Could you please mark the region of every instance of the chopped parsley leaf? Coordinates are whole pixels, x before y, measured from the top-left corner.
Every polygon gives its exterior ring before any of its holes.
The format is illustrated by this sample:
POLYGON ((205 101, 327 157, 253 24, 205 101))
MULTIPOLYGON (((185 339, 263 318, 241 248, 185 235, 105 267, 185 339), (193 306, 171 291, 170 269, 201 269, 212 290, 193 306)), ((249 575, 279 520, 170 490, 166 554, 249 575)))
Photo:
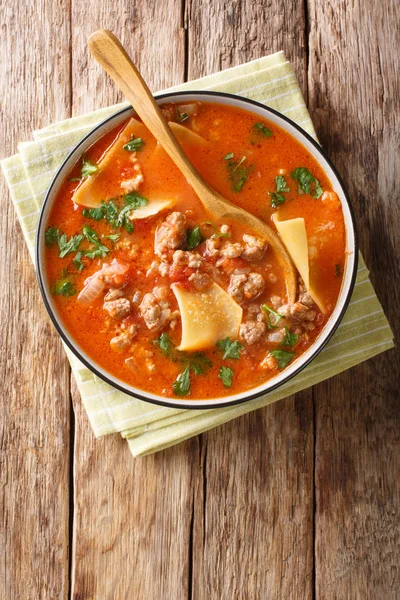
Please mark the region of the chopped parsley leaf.
POLYGON ((236 360, 240 358, 240 353, 244 346, 240 344, 238 340, 233 341, 228 337, 223 340, 218 341, 216 345, 223 353, 223 359, 231 358, 236 360))
POLYGON ((242 156, 241 160, 235 161, 232 152, 232 156, 230 159, 226 158, 231 155, 226 155, 224 160, 230 160, 227 163, 227 167, 229 175, 229 179, 231 182, 232 191, 236 192, 240 192, 249 175, 253 169, 253 165, 247 166, 249 167, 243 166, 246 160, 246 156, 242 156))
POLYGON ((258 122, 253 126, 253 130, 267 138, 271 137, 273 134, 271 130, 263 123, 262 122, 258 122))
POLYGON ((323 192, 323 190, 319 182, 306 167, 299 167, 294 169, 291 173, 291 178, 298 182, 299 187, 298 191, 301 193, 310 194, 314 199, 319 199, 323 192))
POLYGON ((189 118, 189 114, 186 112, 180 112, 177 106, 176 112, 176 116, 177 122, 181 123, 188 119, 189 118))
POLYGON ((58 239, 58 243, 60 251, 59 256, 60 258, 64 258, 69 253, 77 251, 79 246, 83 239, 83 235, 77 235, 73 236, 68 240, 67 236, 63 233, 58 239))
POLYGON ((84 255, 91 259, 96 258, 101 258, 105 257, 108 253, 110 251, 108 247, 102 244, 98 235, 89 225, 85 223, 83 227, 83 234, 90 243, 92 244, 93 248, 85 251, 84 255))
POLYGON ((166 357, 171 355, 175 348, 175 347, 172 340, 168 334, 164 332, 159 336, 161 337, 154 341, 159 347, 163 354, 166 357))
POLYGON ((275 192, 267 192, 271 197, 271 206, 276 209, 279 205, 284 203, 286 199, 282 194, 291 191, 287 186, 285 179, 282 175, 275 176, 275 184, 276 188, 275 192))
POLYGON ((129 206, 132 210, 134 210, 147 205, 149 201, 136 192, 132 192, 124 196, 125 205, 129 206))
POLYGON ((63 278, 54 284, 52 288, 52 293, 56 295, 61 295, 65 297, 69 297, 75 295, 77 291, 74 285, 71 281, 66 278, 63 278))
POLYGON ((183 372, 177 378, 173 385, 173 389, 175 394, 183 396, 190 394, 190 370, 196 375, 204 374, 213 365, 206 355, 200 352, 196 352, 191 354, 177 350, 172 340, 168 334, 164 332, 158 339, 152 342, 159 347, 163 355, 174 362, 181 362, 185 367, 183 372))
POLYGON ((95 208, 85 208, 82 210, 82 214, 84 217, 88 217, 92 218, 96 220, 101 220, 105 215, 103 208, 104 205, 105 207, 105 203, 102 201, 100 206, 95 208))
POLYGON ((102 235, 102 237, 106 239, 110 239, 113 243, 114 242, 118 241, 120 234, 111 234, 109 235, 102 235))
POLYGON ((281 344, 280 345, 282 346, 291 347, 295 346, 298 340, 298 336, 290 331, 286 325, 285 328, 285 336, 281 344))
POLYGON ((178 376, 172 386, 175 394, 183 397, 189 395, 191 390, 190 373, 190 366, 188 365, 178 376))
POLYGON ((204 239, 199 226, 197 226, 192 229, 189 229, 187 233, 186 240, 185 249, 189 250, 193 249, 199 245, 203 240, 204 239))
POLYGON ((212 366, 212 362, 208 359, 206 355, 200 352, 196 352, 190 355, 184 355, 181 360, 185 363, 187 361, 193 372, 198 375, 208 372, 206 371, 212 366))
POLYGON ((233 159, 234 155, 233 151, 232 153, 231 151, 230 153, 226 154, 224 158, 224 160, 228 160, 233 159))
POLYGON ((73 265, 79 270, 77 271, 82 271, 85 267, 86 266, 82 263, 81 258, 83 254, 82 251, 79 251, 74 258, 72 262, 73 262, 73 265))
POLYGON ((84 179, 98 171, 98 166, 93 164, 88 160, 84 158, 82 158, 82 162, 81 175, 82 179, 84 179))
POLYGON ((272 355, 277 361, 279 369, 284 369, 290 362, 296 354, 295 352, 289 352, 282 350, 273 350, 269 352, 271 356, 272 355))
POLYGON ((132 138, 128 143, 123 146, 123 149, 129 152, 133 152, 140 151, 145 144, 145 142, 140 137, 135 139, 132 135, 132 138))
POLYGON ((45 235, 45 242, 48 247, 50 247, 56 243, 57 243, 60 236, 60 231, 58 228, 50 227, 46 230, 45 235))
POLYGON ((218 376, 222 381, 223 385, 226 387, 231 387, 232 383, 232 379, 234 374, 234 370, 229 367, 221 366, 218 376))
POLYGON ((269 305, 264 304, 263 306, 262 304, 262 309, 266 315, 267 317, 267 325, 268 329, 276 329, 278 323, 283 317, 273 309, 268 306, 269 305), (275 316, 274 317, 273 322, 271 320, 271 315, 275 316))
POLYGON ((134 226, 129 217, 130 210, 131 211, 148 204, 148 200, 136 193, 131 193, 124 196, 124 207, 120 209, 113 198, 106 202, 102 201, 99 207, 87 209, 88 208, 83 209, 82 214, 85 217, 92 218, 96 220, 100 220, 104 218, 112 227, 118 228, 123 227, 128 233, 132 233, 134 230, 134 226))
POLYGON ((280 175, 279 175, 275 177, 276 191, 277 192, 289 192, 290 190, 287 186, 284 176, 280 175))

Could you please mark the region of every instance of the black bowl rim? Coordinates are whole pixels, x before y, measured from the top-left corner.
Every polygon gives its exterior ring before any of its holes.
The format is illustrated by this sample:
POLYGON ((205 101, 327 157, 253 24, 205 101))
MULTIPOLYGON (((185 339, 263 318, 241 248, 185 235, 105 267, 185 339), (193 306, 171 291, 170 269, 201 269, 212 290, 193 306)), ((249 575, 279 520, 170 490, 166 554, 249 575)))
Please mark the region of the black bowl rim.
POLYGON ((293 121, 272 108, 254 100, 224 92, 216 92, 204 90, 186 90, 179 92, 171 92, 153 95, 156 100, 167 100, 172 97, 195 95, 216 98, 226 98, 243 102, 269 112, 285 121, 293 127, 311 143, 328 164, 337 178, 347 202, 350 214, 354 237, 354 259, 353 270, 347 294, 341 311, 333 324, 327 337, 315 350, 306 361, 280 382, 271 386, 267 392, 261 391, 251 394, 245 397, 217 404, 208 404, 204 407, 198 406, 202 399, 183 400, 177 405, 166 400, 154 399, 150 398, 124 388, 123 383, 115 383, 84 358, 64 333, 47 299, 40 263, 39 250, 39 233, 43 225, 44 213, 48 200, 62 170, 72 154, 95 132, 111 120, 124 113, 132 111, 133 107, 128 106, 108 117, 97 125, 79 141, 69 153, 57 170, 48 189, 42 205, 36 231, 35 254, 36 271, 41 293, 45 306, 54 326, 64 342, 80 361, 94 374, 117 390, 142 401, 161 406, 177 409, 206 410, 229 407, 256 399, 275 390, 295 377, 310 364, 329 342, 336 331, 349 305, 356 279, 358 267, 358 236, 354 211, 347 190, 341 177, 333 163, 322 148, 309 134, 293 121))

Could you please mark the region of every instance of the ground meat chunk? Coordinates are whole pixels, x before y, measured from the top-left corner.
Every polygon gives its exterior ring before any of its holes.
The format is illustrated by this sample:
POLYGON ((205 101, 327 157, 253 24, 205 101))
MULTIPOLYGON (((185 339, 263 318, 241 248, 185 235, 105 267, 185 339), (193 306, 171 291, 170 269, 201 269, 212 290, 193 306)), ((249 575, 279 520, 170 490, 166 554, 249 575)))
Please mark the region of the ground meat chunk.
POLYGON ((229 286, 227 291, 233 298, 238 303, 255 298, 263 292, 265 284, 263 277, 258 273, 253 272, 248 274, 234 274, 231 276, 229 286))
POLYGON ((103 306, 104 310, 106 310, 111 317, 117 319, 121 319, 129 314, 131 310, 131 306, 129 300, 125 298, 119 298, 111 301, 106 301, 103 306))
POLYGON ((124 293, 122 289, 115 288, 111 288, 107 294, 105 295, 104 300, 105 302, 109 302, 122 297, 124 293))
POLYGON ((220 255, 220 249, 221 243, 220 239, 214 238, 210 238, 206 240, 206 252, 209 256, 214 257, 219 257, 220 255))
POLYGON ((285 318, 294 322, 309 321, 314 321, 317 315, 316 311, 312 310, 307 306, 299 302, 292 304, 285 304, 279 307, 277 310, 278 313, 285 318))
POLYGON ((197 272, 193 274, 189 277, 189 281, 192 281, 194 286, 198 291, 202 291, 207 289, 211 286, 212 280, 210 276, 206 273, 202 273, 197 272))
POLYGON ((271 306, 276 310, 281 306, 284 304, 282 298, 276 295, 272 295, 270 300, 271 306))
POLYGON ((265 335, 266 331, 266 327, 265 323, 258 321, 249 321, 240 325, 240 336, 242 340, 251 345, 259 341, 265 335))
POLYGON ((242 252, 241 256, 245 259, 249 261, 256 261, 260 260, 263 256, 267 247, 267 243, 262 240, 253 236, 245 234, 243 236, 243 240, 245 244, 244 250, 242 252))
POLYGON ((117 336, 113 337, 110 342, 110 346, 113 351, 118 352, 122 352, 128 349, 137 333, 138 326, 134 324, 131 324, 117 336))
POLYGON ((244 250, 243 247, 240 243, 226 243, 221 250, 221 253, 224 258, 239 258, 244 250))
POLYGON ((145 294, 139 307, 139 311, 147 327, 151 330, 155 330, 161 328, 167 323, 171 316, 171 312, 166 301, 159 298, 157 294, 154 292, 145 294))
POLYGON ((312 298, 307 291, 307 289, 302 279, 303 278, 299 278, 299 294, 298 301, 302 304, 308 307, 314 306, 314 302, 312 298))
POLYGON ((173 267, 182 266, 187 266, 191 268, 196 269, 200 268, 202 264, 202 259, 201 255, 195 252, 186 251, 180 250, 176 250, 173 255, 173 267))
POLYGON ((167 257, 169 252, 178 248, 183 242, 186 236, 186 216, 179 212, 172 212, 165 220, 165 221, 158 226, 155 235, 155 254, 161 258, 167 257))
POLYGON ((267 338, 269 342, 279 344, 283 342, 285 335, 285 331, 284 327, 279 329, 273 330, 269 332, 267 338))
POLYGON ((139 189, 140 185, 144 180, 143 174, 140 165, 137 160, 136 152, 131 155, 130 159, 133 164, 133 177, 128 180, 123 180, 121 183, 121 187, 125 194, 135 191, 139 189))
POLYGON ((267 354, 263 360, 261 361, 260 366, 263 369, 268 370, 272 370, 277 368, 277 362, 275 358, 270 354, 267 354))

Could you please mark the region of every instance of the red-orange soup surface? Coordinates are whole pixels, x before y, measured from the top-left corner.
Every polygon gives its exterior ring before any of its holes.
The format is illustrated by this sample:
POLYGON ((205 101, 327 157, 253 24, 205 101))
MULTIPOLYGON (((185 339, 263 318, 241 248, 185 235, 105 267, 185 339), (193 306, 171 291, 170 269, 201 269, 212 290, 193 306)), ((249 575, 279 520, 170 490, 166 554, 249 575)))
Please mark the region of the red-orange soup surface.
POLYGON ((301 144, 273 123, 242 109, 209 103, 163 106, 164 114, 173 125, 176 136, 198 171, 222 196, 258 216, 276 230, 272 215, 276 213, 280 221, 304 218, 311 274, 325 309, 322 313, 300 276, 295 304, 287 301, 284 275, 274 252, 256 234, 235 221, 212 219, 176 167, 142 124, 129 119, 96 142, 64 181, 47 222, 45 260, 47 274, 60 318, 73 339, 100 366, 115 377, 142 390, 165 397, 216 398, 249 390, 276 376, 309 348, 321 331, 334 308, 339 294, 345 263, 345 229, 341 205, 324 171, 301 144), (230 323, 205 323, 206 347, 180 351, 183 319, 190 339, 190 317, 179 310, 176 291, 183 290, 198 301, 217 289, 230 316, 230 323), (135 218, 148 209, 157 214, 135 218))

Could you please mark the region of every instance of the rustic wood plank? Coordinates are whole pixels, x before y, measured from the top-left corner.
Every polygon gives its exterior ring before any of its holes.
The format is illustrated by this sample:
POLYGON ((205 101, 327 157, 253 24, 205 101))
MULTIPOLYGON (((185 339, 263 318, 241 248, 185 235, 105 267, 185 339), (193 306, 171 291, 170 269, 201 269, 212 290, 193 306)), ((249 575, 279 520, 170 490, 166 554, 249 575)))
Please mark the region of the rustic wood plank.
MULTIPOLYGON (((397 336, 399 332, 398 314, 400 281, 398 258, 400 249, 399 222, 400 165, 399 156, 400 138, 397 121, 400 110, 399 88, 400 5, 389 1, 366 4, 358 1, 350 5, 344 0, 336 0, 332 3, 311 2, 310 11, 310 67, 309 76, 310 104, 319 136, 346 181, 357 216, 361 246, 376 289, 397 336)), ((398 404, 400 372, 398 350, 394 349, 316 388, 316 598, 347 598, 393 599, 400 597, 399 488, 400 455, 398 451, 400 420, 398 404)))
MULTIPOLYGON (((201 436, 203 481, 196 489, 193 544, 193 599, 217 598, 221 600, 236 598, 310 598, 312 593, 313 551, 313 407, 311 390, 242 418, 201 436)), ((188 4, 189 46, 189 79, 256 58, 284 48, 294 65, 305 95, 306 52, 305 47, 305 19, 302 4, 289 2, 231 2, 206 0, 200 3, 192 1, 188 4)))
MULTIPOLYGON (((134 460, 125 441, 118 436, 95 440, 78 394, 74 392, 75 418, 75 443, 74 474, 75 499, 72 597, 76 600, 87 598, 115 599, 132 598, 171 598, 182 600, 188 598, 190 582, 189 558, 194 481, 199 473, 198 442, 194 440, 162 453, 142 459, 134 460)), ((109 104, 121 99, 115 87, 88 54, 86 41, 91 32, 100 27, 110 28, 122 40, 154 90, 183 81, 184 75, 184 32, 180 5, 172 0, 166 0, 161 3, 133 3, 125 1, 118 4, 118 19, 110 11, 110 4, 102 1, 97 4, 95 14, 91 6, 78 2, 73 11, 73 82, 73 112, 78 113, 109 104)))
MULTIPOLYGON (((6 600, 49 598, 66 599, 68 594, 69 434, 70 397, 69 392, 69 368, 57 334, 52 326, 42 303, 33 268, 3 178, 0 184, 1 211, 0 260, 2 279, 2 293, 0 297, 1 349, 0 372, 1 390, 0 447, 0 598, 6 600)), ((2 4, 0 53, 5 59, 0 75, 2 93, 0 142, 2 158, 17 151, 17 142, 29 139, 32 129, 69 116, 69 19, 69 1, 59 0, 50 4, 40 1, 25 4, 23 10, 18 10, 15 3, 2 4), (24 36, 29 31, 29 43, 24 36), (57 27, 57 38, 52 34, 57 27)))

